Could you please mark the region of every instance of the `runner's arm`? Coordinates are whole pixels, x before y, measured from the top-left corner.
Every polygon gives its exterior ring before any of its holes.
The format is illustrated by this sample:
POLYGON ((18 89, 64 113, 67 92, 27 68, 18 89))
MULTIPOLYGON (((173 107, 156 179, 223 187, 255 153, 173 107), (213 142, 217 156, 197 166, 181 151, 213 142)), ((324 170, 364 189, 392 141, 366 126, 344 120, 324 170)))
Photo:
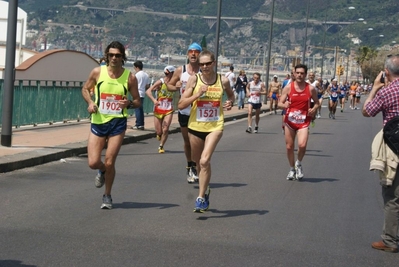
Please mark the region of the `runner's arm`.
POLYGON ((190 77, 187 83, 184 93, 182 94, 178 103, 178 109, 184 109, 190 105, 197 99, 206 91, 207 87, 208 86, 203 85, 202 87, 206 87, 206 89, 200 90, 194 96, 193 94, 194 88, 196 84, 197 80, 197 75, 193 76, 190 76, 190 77))
POLYGON ((278 103, 278 107, 284 109, 288 108, 290 103, 287 99, 288 96, 290 91, 290 85, 287 85, 282 91, 281 97, 279 99, 278 103))
POLYGON ((230 83, 228 79, 224 77, 220 77, 222 78, 222 83, 225 93, 226 91, 227 98, 228 98, 223 106, 225 108, 228 110, 230 110, 233 106, 235 99, 234 93, 233 92, 230 86, 230 83))
POLYGON ((93 101, 90 94, 90 89, 95 87, 96 83, 100 74, 101 67, 95 67, 91 72, 87 80, 83 86, 82 89, 82 95, 84 99, 88 105, 87 109, 89 113, 96 113, 98 108, 93 101))
POLYGON ((246 90, 246 97, 249 97, 250 95, 250 83, 247 83, 246 90))
POLYGON ((146 90, 146 94, 148 97, 154 104, 155 105, 157 101, 153 96, 152 91, 155 91, 159 89, 162 84, 162 81, 161 80, 157 80, 151 87, 146 90))
POLYGON ((313 116, 316 112, 317 111, 320 104, 319 103, 318 97, 317 96, 317 92, 315 88, 316 87, 310 86, 309 88, 311 96, 312 100, 313 98, 314 104, 313 108, 310 108, 308 112, 310 116, 313 116))
POLYGON ((264 83, 261 83, 261 90, 260 94, 262 95, 266 95, 267 93, 266 88, 264 83))
POLYGON ((172 77, 168 83, 166 83, 166 84, 168 91, 176 91, 180 90, 180 88, 181 84, 178 84, 178 81, 179 83, 182 72, 182 66, 179 66, 174 72, 172 77))

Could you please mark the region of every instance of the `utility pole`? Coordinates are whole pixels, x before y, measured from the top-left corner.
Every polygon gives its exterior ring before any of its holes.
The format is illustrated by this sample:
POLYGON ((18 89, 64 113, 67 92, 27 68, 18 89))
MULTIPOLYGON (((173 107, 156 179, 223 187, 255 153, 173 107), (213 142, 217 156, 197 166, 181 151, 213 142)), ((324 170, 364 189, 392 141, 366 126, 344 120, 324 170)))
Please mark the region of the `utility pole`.
MULTIPOLYGON (((307 36, 308 28, 309 12, 309 8, 310 0, 307 0, 307 11, 306 20, 305 35, 303 47, 302 62, 304 65, 305 63, 305 58, 306 52, 307 48, 306 50, 307 36)), ((308 64, 309 66, 309 63, 308 64)))
POLYGON ((215 63, 216 73, 218 70, 218 64, 219 46, 219 42, 220 28, 221 14, 222 0, 218 0, 217 20, 216 25, 216 32, 215 49, 215 57, 216 65, 215 63))
POLYGON ((12 126, 13 104, 14 89, 15 71, 15 62, 16 40, 17 22, 18 0, 10 0, 8 7, 7 37, 6 50, 5 79, 5 83, 3 96, 2 109, 2 117, 1 140, 1 145, 4 146, 11 147, 12 143, 12 126))
POLYGON ((271 57, 271 45, 273 37, 273 28, 274 12, 275 0, 273 0, 272 3, 272 7, 270 25, 269 41, 268 48, 267 67, 265 81, 266 92, 267 92, 266 96, 264 99, 264 103, 267 104, 267 99, 269 84, 270 65, 271 57))

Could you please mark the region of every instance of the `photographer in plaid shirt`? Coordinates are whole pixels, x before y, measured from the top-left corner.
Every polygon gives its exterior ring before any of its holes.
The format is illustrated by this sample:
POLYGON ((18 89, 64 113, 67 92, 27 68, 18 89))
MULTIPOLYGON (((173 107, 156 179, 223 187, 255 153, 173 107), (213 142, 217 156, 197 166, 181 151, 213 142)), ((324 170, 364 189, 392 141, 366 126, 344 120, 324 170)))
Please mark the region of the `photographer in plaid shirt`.
MULTIPOLYGON (((375 80, 372 89, 363 106, 362 113, 365 117, 374 117, 380 112, 382 112, 384 126, 389 120, 399 115, 399 54, 397 55, 389 55, 386 60, 385 65, 385 70, 380 73, 375 80)), ((384 223, 383 227, 382 240, 371 244, 373 248, 387 252, 397 253, 398 251, 399 200, 399 171, 396 171, 395 177, 391 186, 382 186, 382 195, 384 203, 384 223)))

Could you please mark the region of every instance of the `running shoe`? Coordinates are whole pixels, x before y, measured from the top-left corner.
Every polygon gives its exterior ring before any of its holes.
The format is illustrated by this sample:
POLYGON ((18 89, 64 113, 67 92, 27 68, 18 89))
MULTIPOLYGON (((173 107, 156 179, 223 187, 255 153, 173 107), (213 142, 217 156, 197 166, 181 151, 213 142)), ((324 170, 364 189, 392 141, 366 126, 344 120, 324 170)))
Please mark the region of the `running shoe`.
POLYGON ((103 195, 103 202, 101 206, 101 209, 112 209, 112 200, 111 195, 103 195))
POLYGON ((341 109, 341 114, 343 111, 343 109, 341 109))
POLYGON ((204 197, 205 198, 197 197, 194 210, 192 211, 195 212, 202 213, 209 209, 209 200, 210 190, 209 185, 207 189, 208 193, 207 194, 206 192, 204 197))
POLYGON ((296 174, 294 170, 290 170, 288 174, 286 179, 289 180, 294 180, 296 176, 296 174))
POLYGON ((102 173, 99 169, 98 172, 95 178, 95 185, 97 188, 101 188, 104 184, 105 180, 105 171, 103 172, 102 173))
POLYGON ((159 146, 158 151, 160 154, 165 153, 165 151, 163 147, 164 146, 159 146))
POLYGON ((190 183, 194 183, 195 181, 195 180, 191 173, 191 167, 186 167, 187 173, 187 182, 190 183))
POLYGON ((246 130, 247 133, 252 133, 252 128, 249 126, 246 130))
POLYGON ((258 133, 258 127, 256 126, 254 130, 254 133, 258 133))
POLYGON ((332 119, 336 120, 335 119, 335 114, 332 114, 332 119))
POLYGON ((329 113, 329 117, 331 120, 332 116, 332 113, 329 113))
POLYGON ((296 179, 299 180, 301 180, 302 179, 304 175, 303 174, 302 166, 298 164, 295 164, 296 179))
POLYGON ((271 111, 270 110, 269 115, 272 115, 274 113, 271 111))
POLYGON ((190 169, 189 174, 193 181, 194 182, 198 182, 199 179, 196 168, 195 166, 191 166, 190 169))

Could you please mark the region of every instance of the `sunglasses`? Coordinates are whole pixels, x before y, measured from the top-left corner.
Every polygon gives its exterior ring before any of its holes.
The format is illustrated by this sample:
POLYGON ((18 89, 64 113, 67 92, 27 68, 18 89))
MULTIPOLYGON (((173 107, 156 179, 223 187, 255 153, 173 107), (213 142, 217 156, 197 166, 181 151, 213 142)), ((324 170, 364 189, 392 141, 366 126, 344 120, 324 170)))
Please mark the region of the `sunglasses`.
POLYGON ((196 50, 191 49, 193 50, 188 50, 188 54, 193 54, 191 53, 198 54, 200 53, 200 51, 196 50))
POLYGON ((211 66, 214 61, 209 61, 211 62, 199 63, 200 68, 201 67, 205 67, 206 65, 206 67, 211 66))
POLYGON ((390 54, 391 55, 387 55, 387 58, 389 58, 393 56, 398 57, 399 57, 399 54, 394 55, 390 54))
POLYGON ((121 58, 122 56, 122 54, 118 53, 110 53, 106 54, 111 58, 113 57, 117 58, 121 58))

